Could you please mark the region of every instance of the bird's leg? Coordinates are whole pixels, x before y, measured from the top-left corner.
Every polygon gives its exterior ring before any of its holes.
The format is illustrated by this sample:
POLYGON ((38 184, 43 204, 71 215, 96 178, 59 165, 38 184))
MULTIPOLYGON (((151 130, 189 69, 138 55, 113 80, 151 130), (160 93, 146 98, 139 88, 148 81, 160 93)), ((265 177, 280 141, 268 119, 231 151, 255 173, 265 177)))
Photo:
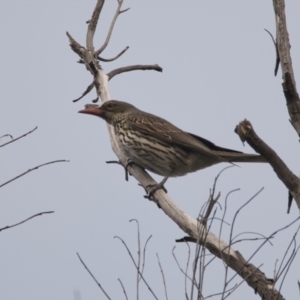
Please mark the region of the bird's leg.
POLYGON ((107 161, 105 162, 109 164, 111 163, 115 163, 123 166, 125 170, 125 180, 128 181, 128 173, 131 174, 128 171, 128 167, 132 165, 133 164, 135 163, 129 159, 128 158, 127 164, 124 166, 122 165, 120 161, 107 161))
POLYGON ((128 170, 128 167, 133 165, 135 163, 131 160, 129 159, 128 158, 127 163, 124 168, 125 168, 126 176, 126 181, 128 181, 128 172, 130 174, 128 170))
POLYGON ((169 177, 170 176, 166 176, 160 183, 153 185, 148 185, 146 188, 148 192, 148 195, 143 196, 148 199, 152 199, 153 195, 153 193, 159 189, 163 189, 164 192, 167 193, 167 191, 165 187, 164 186, 164 185, 168 179, 169 177))

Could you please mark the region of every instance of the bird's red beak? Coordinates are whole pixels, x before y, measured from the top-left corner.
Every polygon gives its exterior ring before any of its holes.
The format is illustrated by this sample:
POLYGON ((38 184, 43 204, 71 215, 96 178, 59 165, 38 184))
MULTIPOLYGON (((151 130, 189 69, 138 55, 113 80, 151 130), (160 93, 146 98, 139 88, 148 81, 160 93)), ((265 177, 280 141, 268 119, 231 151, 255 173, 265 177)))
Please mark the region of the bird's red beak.
POLYGON ((100 117, 103 115, 103 110, 100 109, 100 107, 88 107, 84 109, 77 112, 80 113, 94 115, 100 117))

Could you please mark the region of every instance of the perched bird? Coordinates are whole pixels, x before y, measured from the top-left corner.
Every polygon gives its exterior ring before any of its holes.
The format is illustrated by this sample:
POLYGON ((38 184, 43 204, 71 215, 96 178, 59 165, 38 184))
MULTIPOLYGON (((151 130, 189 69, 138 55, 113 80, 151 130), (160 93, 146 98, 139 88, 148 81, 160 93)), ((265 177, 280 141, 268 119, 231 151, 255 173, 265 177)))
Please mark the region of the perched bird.
POLYGON ((108 123, 113 126, 118 145, 130 162, 134 163, 154 173, 164 176, 164 180, 157 186, 155 190, 163 185, 169 177, 173 177, 182 176, 188 173, 197 171, 221 162, 228 162, 232 163, 239 162, 266 162, 263 157, 255 154, 248 154, 220 147, 205 139, 193 134, 183 131, 169 122, 159 117, 140 110, 134 106, 128 103, 114 100, 110 100, 102 104, 102 106, 88 105, 78 113, 94 115, 103 119, 108 123))

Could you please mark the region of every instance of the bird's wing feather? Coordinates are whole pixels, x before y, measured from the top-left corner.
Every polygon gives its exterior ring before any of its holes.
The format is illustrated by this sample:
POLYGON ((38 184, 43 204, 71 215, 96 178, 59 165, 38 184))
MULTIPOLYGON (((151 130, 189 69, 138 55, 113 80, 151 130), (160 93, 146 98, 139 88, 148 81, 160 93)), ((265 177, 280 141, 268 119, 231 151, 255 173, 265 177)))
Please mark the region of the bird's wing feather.
POLYGON ((214 145, 215 149, 219 147, 206 140, 196 136, 183 131, 175 126, 169 122, 163 119, 153 115, 144 112, 140 115, 136 113, 133 115, 129 115, 128 118, 129 123, 132 128, 144 133, 144 134, 148 134, 163 142, 167 142, 171 144, 179 146, 188 150, 197 151, 210 156, 216 157, 221 160, 228 161, 213 153, 212 152, 211 145, 214 145), (146 113, 146 119, 144 116, 146 113))

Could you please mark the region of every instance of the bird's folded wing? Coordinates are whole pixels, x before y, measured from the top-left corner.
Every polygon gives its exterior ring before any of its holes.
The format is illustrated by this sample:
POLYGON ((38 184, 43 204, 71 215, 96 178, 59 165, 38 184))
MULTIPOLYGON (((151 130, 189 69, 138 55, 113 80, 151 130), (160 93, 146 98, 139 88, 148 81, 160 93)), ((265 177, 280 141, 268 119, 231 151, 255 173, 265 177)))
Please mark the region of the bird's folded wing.
MULTIPOLYGON (((202 153, 206 155, 212 156, 224 161, 228 161, 227 160, 213 153, 209 146, 210 142, 204 139, 202 139, 208 142, 207 146, 201 139, 203 138, 197 139, 192 135, 188 133, 183 131, 164 119, 148 114, 146 118, 142 117, 145 113, 142 115, 131 117, 129 115, 128 119, 131 129, 139 131, 143 133, 143 134, 151 136, 155 138, 160 141, 168 143, 175 146, 178 146, 187 150, 196 151, 202 153)), ((213 143, 210 144, 214 145, 213 143)))

